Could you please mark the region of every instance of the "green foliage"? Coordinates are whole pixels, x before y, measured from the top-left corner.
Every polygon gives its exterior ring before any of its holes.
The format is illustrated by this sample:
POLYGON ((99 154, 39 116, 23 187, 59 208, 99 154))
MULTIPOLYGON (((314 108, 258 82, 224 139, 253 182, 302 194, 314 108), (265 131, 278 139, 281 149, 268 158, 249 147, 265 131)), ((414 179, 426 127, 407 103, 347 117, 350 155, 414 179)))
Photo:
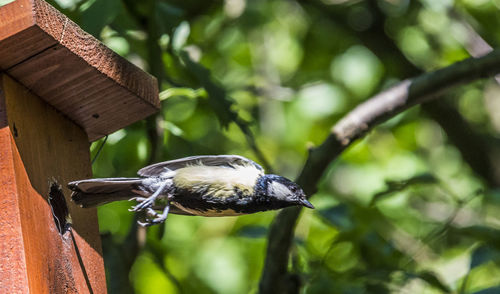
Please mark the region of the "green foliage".
MULTIPOLYGON (((390 85, 428 70, 445 66, 469 56, 470 34, 463 21, 470 23, 484 39, 494 45, 500 41, 499 1, 488 0, 410 1, 326 1, 243 0, 209 1, 54 0, 53 4, 114 50, 142 68, 154 72, 159 81, 162 107, 157 126, 163 134, 163 160, 199 154, 241 154, 264 164, 265 158, 276 173, 295 178, 307 158, 307 145, 322 143, 335 122, 358 104, 390 85)), ((391 119, 351 146, 326 172, 312 201, 318 209, 304 211, 297 226, 289 269, 303 284, 303 293, 500 293, 500 251, 498 174, 488 178, 488 168, 475 164, 477 159, 463 154, 463 146, 470 144, 469 132, 459 130, 465 140, 456 142, 443 121, 429 114, 425 107, 417 107, 391 119)), ((170 215, 165 225, 137 232, 133 216, 127 209, 131 202, 108 204, 98 209, 110 293, 256 293, 265 256, 266 237, 275 212, 218 219, 170 215)), ((491 80, 463 86, 446 102, 459 113, 486 145, 489 162, 498 169, 499 87, 491 80)), ((95 177, 133 176, 151 157, 150 126, 142 121, 111 135, 93 167, 95 177)), ((97 152, 98 143, 92 146, 92 153, 97 152)))
POLYGON ((10 3, 14 1, 15 0, 1 0, 0 2, 0 6, 3 6, 10 3))

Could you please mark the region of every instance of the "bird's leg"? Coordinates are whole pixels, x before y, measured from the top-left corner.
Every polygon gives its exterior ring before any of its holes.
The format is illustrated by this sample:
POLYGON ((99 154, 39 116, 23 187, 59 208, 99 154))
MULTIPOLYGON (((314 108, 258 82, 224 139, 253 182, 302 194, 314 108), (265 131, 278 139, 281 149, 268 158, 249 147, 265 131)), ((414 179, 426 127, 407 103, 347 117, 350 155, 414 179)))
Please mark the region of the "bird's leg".
MULTIPOLYGON (((148 197, 144 197, 136 196, 138 197, 134 197, 127 200, 130 201, 135 201, 139 203, 140 203, 146 200, 147 198, 148 197)), ((129 210, 130 212, 130 209, 129 210)))
POLYGON ((145 227, 150 226, 151 224, 151 219, 157 216, 158 214, 158 212, 151 208, 147 208, 144 212, 143 216, 141 219, 143 220, 137 220, 137 222, 140 226, 145 227))
POLYGON ((167 201, 167 204, 163 210, 164 211, 160 214, 151 208, 147 208, 146 212, 147 216, 154 217, 153 219, 146 217, 145 222, 137 221, 138 224, 144 227, 162 223, 166 220, 169 212, 170 206, 170 205, 167 201))
POLYGON ((137 205, 132 207, 133 208, 129 211, 135 211, 135 212, 143 210, 147 208, 151 208, 154 204, 158 196, 162 193, 164 189, 171 181, 172 180, 164 180, 160 185, 160 187, 149 197, 144 199, 143 197, 136 197, 136 201, 137 200, 141 202, 137 205))
POLYGON ((170 207, 170 203, 167 203, 167 204, 164 209, 162 213, 151 222, 158 223, 163 223, 167 218, 169 211, 170 207))

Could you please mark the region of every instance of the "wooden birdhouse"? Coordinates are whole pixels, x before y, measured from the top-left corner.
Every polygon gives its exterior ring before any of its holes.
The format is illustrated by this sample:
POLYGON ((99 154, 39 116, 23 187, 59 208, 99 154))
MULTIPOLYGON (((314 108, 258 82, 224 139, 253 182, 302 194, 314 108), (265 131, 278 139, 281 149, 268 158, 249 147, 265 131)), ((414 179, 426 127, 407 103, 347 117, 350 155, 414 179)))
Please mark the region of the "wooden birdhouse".
POLYGON ((154 78, 116 54, 43 0, 17 0, 0 7, 0 293, 106 293, 106 285, 96 209, 81 209, 69 200, 69 192, 65 185, 69 181, 91 177, 89 143, 152 114, 159 109, 157 82, 154 78), (71 219, 71 229, 63 224, 67 214, 71 219))

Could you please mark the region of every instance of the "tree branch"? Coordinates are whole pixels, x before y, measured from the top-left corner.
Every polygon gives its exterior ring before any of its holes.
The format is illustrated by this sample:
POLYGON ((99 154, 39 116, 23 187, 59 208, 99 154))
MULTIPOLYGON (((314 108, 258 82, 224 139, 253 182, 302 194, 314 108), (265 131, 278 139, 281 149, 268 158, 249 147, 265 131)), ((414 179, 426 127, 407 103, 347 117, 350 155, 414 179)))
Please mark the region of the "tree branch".
MULTIPOLYGON (((420 104, 435 98, 451 87, 470 82, 482 78, 490 77, 500 72, 500 50, 496 50, 480 58, 470 58, 439 70, 424 74, 416 78, 405 80, 391 88, 378 94, 357 107, 340 120, 333 128, 331 133, 321 145, 310 150, 309 156, 296 182, 302 186, 307 195, 313 195, 317 190, 317 184, 329 164, 357 139, 361 137, 378 124, 415 105, 420 104)), ((270 227, 267 254, 259 287, 259 293, 284 293, 288 292, 286 287, 288 259, 288 255, 292 242, 294 229, 301 209, 297 207, 281 210, 270 227)))
MULTIPOLYGON (((337 26, 345 30, 350 34, 359 38, 360 42, 368 48, 383 61, 390 76, 408 77, 423 74, 422 70, 409 61, 395 43, 386 33, 385 28, 387 17, 375 2, 367 2, 374 20, 369 29, 362 31, 355 31, 349 26, 346 13, 334 5, 327 5, 318 0, 312 1, 301 1, 302 5, 309 7, 322 14, 337 26)), ((490 182, 492 186, 497 186, 500 181, 494 164, 491 160, 492 155, 491 144, 464 119, 460 118, 460 126, 449 122, 449 118, 441 115, 435 115, 437 108, 444 106, 455 114, 448 114, 457 118, 461 116, 455 108, 445 102, 433 102, 424 106, 423 110, 443 128, 451 142, 458 148, 464 159, 477 175, 490 182), (460 133, 462 127, 466 127, 469 131, 460 135, 460 140, 456 140, 455 134, 460 133), (474 158, 478 159, 482 164, 470 161, 474 158), (469 144, 463 145, 463 141, 469 144)), ((489 46, 459 14, 452 8, 449 13, 452 18, 461 23, 469 36, 464 45, 473 57, 479 57, 491 51, 491 47, 487 50, 489 46), (471 44, 474 42, 481 42, 480 46, 471 44)), ((411 1, 409 11, 414 11, 421 8, 421 4, 417 1, 411 1)))

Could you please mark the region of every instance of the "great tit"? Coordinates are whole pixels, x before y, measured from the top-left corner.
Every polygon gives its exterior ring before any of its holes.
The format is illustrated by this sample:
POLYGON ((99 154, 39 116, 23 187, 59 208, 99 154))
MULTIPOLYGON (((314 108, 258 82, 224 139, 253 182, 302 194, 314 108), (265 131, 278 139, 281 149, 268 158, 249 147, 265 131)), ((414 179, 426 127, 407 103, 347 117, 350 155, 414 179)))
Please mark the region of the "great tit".
POLYGON ((70 182, 68 186, 72 191, 72 200, 77 204, 83 207, 91 207, 119 200, 135 200, 139 203, 129 210, 136 212, 143 212, 144 219, 138 223, 145 226, 163 223, 169 213, 188 215, 213 217, 218 216, 233 216, 283 208, 288 206, 299 205, 314 209, 312 204, 307 200, 303 191, 297 184, 286 178, 277 175, 265 174, 262 167, 249 159, 235 155, 212 155, 210 156, 194 156, 154 164, 140 169, 137 178, 112 178, 90 179, 70 182))

